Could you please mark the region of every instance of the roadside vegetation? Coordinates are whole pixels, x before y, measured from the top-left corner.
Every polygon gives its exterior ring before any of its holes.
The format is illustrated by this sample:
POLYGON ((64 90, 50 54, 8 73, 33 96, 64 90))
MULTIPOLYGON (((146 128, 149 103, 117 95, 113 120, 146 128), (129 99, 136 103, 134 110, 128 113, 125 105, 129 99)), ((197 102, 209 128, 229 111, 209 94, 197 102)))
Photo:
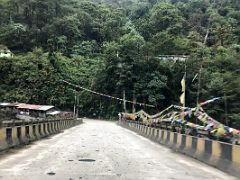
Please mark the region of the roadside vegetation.
MULTIPOLYGON (((218 120, 228 125, 239 128, 240 124, 240 5, 238 0, 152 0, 118 1, 42 0, 0 0, 0 48, 8 48, 15 55, 11 58, 0 58, 0 101, 21 102, 41 104, 52 104, 62 108, 71 109, 74 103, 75 89, 61 82, 62 79, 96 91, 114 96, 121 97, 124 89, 128 100, 132 100, 134 95, 137 101, 154 105, 155 109, 137 106, 137 111, 142 108, 151 113, 159 111, 172 104, 179 104, 179 97, 181 93, 181 82, 185 69, 185 63, 181 61, 161 60, 158 55, 185 55, 190 56, 186 62, 187 72, 186 105, 195 108, 199 89, 199 102, 216 97, 221 97, 220 101, 207 105, 206 109, 209 114, 218 120), (193 80, 197 73, 198 77, 193 80), (200 79, 200 89, 198 87, 200 79)), ((79 98, 79 112, 82 116, 111 117, 117 116, 118 112, 123 110, 121 102, 104 98, 79 90, 77 94, 79 98)), ((126 107, 131 111, 131 104, 126 107)))

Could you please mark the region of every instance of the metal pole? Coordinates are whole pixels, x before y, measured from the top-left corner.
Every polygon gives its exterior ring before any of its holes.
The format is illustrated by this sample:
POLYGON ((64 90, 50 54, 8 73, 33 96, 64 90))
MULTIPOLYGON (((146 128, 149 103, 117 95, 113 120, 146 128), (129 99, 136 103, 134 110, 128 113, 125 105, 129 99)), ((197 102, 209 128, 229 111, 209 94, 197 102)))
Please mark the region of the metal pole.
POLYGON ((198 84, 197 95, 197 99, 196 104, 198 107, 200 94, 201 82, 201 78, 202 64, 199 71, 198 80, 198 84))
POLYGON ((124 89, 123 91, 123 107, 125 113, 126 111, 126 94, 124 89))
POLYGON ((76 100, 77 96, 76 98, 76 93, 75 91, 74 104, 74 118, 76 115, 76 100))
POLYGON ((100 109, 99 118, 100 120, 100 116, 102 115, 102 103, 101 98, 100 96, 100 101, 99 107, 100 109))
POLYGON ((186 107, 186 83, 187 75, 187 71, 186 58, 185 60, 185 83, 184 96, 184 102, 183 107, 186 107))
POLYGON ((76 108, 76 118, 78 118, 79 106, 79 95, 77 93, 77 100, 76 105, 77 103, 76 108))
POLYGON ((224 99, 225 113, 225 123, 228 127, 228 112, 227 109, 228 111, 227 106, 227 99, 226 92, 224 92, 224 99))
POLYGON ((136 101, 135 90, 133 92, 133 98, 132 109, 132 113, 135 113, 136 112, 135 105, 136 101))

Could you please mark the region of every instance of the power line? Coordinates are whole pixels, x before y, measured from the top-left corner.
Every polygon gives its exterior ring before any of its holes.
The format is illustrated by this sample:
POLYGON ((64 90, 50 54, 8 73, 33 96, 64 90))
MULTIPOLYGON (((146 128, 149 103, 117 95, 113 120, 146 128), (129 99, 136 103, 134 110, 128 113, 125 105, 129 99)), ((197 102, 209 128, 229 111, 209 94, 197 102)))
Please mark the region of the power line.
POLYGON ((98 92, 82 87, 82 86, 71 83, 65 80, 60 80, 60 81, 72 86, 73 86, 80 89, 84 90, 93 94, 94 94, 108 98, 115 99, 119 101, 121 101, 129 103, 138 105, 143 106, 152 107, 156 107, 153 105, 143 103, 135 102, 127 100, 124 100, 124 99, 112 96, 98 92))

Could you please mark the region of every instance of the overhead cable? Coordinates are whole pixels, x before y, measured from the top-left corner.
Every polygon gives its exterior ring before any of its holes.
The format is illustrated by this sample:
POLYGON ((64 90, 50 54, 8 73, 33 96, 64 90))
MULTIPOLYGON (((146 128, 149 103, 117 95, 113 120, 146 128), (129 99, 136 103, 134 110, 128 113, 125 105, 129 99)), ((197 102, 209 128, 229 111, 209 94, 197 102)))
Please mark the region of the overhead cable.
POLYGON ((65 80, 60 80, 63 82, 74 87, 84 90, 93 94, 94 94, 108 98, 114 99, 120 101, 126 102, 132 104, 143 106, 150 107, 156 107, 153 105, 142 103, 136 102, 128 100, 123 100, 125 99, 120 98, 105 94, 91 90, 86 88, 79 85, 74 84, 69 82, 65 80))

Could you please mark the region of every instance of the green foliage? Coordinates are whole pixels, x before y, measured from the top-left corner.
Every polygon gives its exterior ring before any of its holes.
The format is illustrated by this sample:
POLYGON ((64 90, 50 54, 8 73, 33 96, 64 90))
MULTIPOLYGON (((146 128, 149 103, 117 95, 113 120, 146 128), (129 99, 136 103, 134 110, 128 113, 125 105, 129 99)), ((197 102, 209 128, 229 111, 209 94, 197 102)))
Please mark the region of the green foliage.
MULTIPOLYGON (((110 117, 123 110, 120 102, 100 97, 64 84, 59 80, 64 79, 91 89, 118 97, 125 91, 127 99, 132 100, 134 95, 137 101, 155 105, 157 109, 147 109, 147 111, 158 111, 171 104, 178 104, 181 91, 180 82, 183 76, 185 67, 184 62, 167 60, 163 61, 156 57, 160 55, 189 55, 187 62, 187 83, 186 102, 188 106, 196 106, 198 83, 200 79, 199 102, 219 96, 223 98, 217 103, 208 105, 207 110, 212 116, 223 122, 236 127, 240 126, 239 104, 240 100, 239 88, 240 81, 239 77, 240 39, 240 7, 238 1, 184 0, 125 0, 117 1, 113 0, 95 1, 86 0, 82 1, 74 0, 47 0, 43 1, 37 0, 26 1, 22 0, 1 0, 0 5, 0 50, 9 48, 14 54, 14 58, 0 58, 0 101, 14 101, 44 104, 51 104, 68 109, 72 109, 75 93, 80 97, 80 114, 110 117), (200 78, 193 81, 194 77, 200 70, 202 66, 200 78)), ((132 109, 129 103, 126 108, 132 109)), ((145 108, 138 105, 137 109, 145 108)))
POLYGON ((180 29, 182 26, 182 22, 183 20, 178 9, 175 6, 168 3, 157 3, 150 12, 150 26, 153 27, 152 32, 153 30, 153 34, 160 31, 169 30, 169 31, 178 26, 180 29))

